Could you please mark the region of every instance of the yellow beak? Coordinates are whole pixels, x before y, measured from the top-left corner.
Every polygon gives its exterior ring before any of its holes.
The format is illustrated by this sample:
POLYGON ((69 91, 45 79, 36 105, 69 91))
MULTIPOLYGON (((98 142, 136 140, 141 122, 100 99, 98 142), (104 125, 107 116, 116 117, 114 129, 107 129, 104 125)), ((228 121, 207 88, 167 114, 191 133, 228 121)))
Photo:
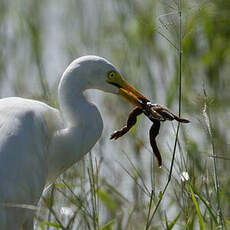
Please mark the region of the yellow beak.
POLYGON ((121 82, 119 82, 120 89, 119 87, 119 95, 123 96, 125 98, 131 103, 134 105, 139 107, 142 108, 142 106, 141 102, 144 101, 150 101, 150 100, 146 98, 146 97, 133 87, 127 83, 123 78, 121 82))

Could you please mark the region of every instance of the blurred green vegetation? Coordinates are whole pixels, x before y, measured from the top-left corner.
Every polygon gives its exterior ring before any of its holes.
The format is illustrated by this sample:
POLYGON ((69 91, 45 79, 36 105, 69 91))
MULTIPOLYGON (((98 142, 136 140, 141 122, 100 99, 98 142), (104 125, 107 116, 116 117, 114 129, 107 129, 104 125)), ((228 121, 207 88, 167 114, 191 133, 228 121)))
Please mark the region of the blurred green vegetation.
MULTIPOLYGON (((94 54, 105 57, 118 66, 124 76, 155 103, 165 104, 174 112, 178 111, 179 65, 179 38, 182 37, 182 116, 191 120, 191 124, 181 127, 172 180, 164 198, 151 224, 149 229, 199 229, 230 229, 230 178, 228 174, 230 170, 229 142, 230 134, 229 106, 230 96, 229 89, 230 81, 230 1, 222 0, 147 0, 143 1, 99 0, 72 0, 68 1, 52 0, 47 1, 25 0, 12 1, 0 0, 0 96, 22 96, 41 100, 58 108, 56 98, 58 81, 65 68, 74 58, 87 54, 94 54), (179 2, 182 3, 182 30, 179 34, 179 2), (219 187, 217 189, 213 162, 216 157, 216 171, 219 187), (182 172, 189 172, 189 181, 181 178, 182 172), (221 203, 218 204, 217 192, 221 203)), ((97 94, 94 90, 93 94, 104 118, 105 128, 102 138, 92 151, 92 156, 87 156, 58 179, 56 184, 47 190, 40 202, 36 220, 36 229, 136 229, 146 229, 149 206, 153 210, 167 179, 175 135, 175 124, 164 123, 158 141, 163 157, 164 169, 159 169, 148 142, 148 132, 150 123, 144 118, 140 118, 135 128, 123 138, 114 143, 109 140, 109 135, 124 124, 130 108, 125 101, 110 95, 97 94), (62 207, 69 207, 71 211, 62 212, 62 207)))

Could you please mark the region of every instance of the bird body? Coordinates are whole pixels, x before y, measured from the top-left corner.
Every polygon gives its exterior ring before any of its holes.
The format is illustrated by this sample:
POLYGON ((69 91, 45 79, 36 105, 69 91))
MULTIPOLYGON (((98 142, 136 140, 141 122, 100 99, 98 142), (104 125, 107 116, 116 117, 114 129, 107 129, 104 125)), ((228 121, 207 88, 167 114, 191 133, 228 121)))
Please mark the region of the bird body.
POLYGON ((101 135, 103 127, 103 122, 100 113, 94 104, 90 103, 84 95, 84 91, 91 88, 98 89, 115 94, 119 94, 125 97, 132 103, 138 105, 138 100, 134 98, 143 96, 128 84, 121 76, 117 69, 109 62, 103 58, 95 56, 84 56, 73 61, 62 75, 59 85, 58 92, 58 98, 60 110, 55 109, 44 103, 39 101, 15 97, 2 99, 0 101, 0 229, 15 230, 29 230, 33 229, 33 219, 35 212, 26 206, 36 206, 40 198, 45 185, 51 183, 63 172, 84 156, 95 144, 101 135))
POLYGON ((33 211, 22 208, 7 207, 8 204, 15 205, 36 205, 40 197, 46 181, 47 175, 47 170, 48 144, 50 136, 49 135, 55 130, 50 130, 52 125, 48 125, 46 120, 47 114, 57 117, 58 111, 45 104, 37 101, 13 97, 0 100, 0 176, 0 202, 2 207, 0 209, 0 229, 19 229, 22 221, 27 215, 31 215, 33 211))

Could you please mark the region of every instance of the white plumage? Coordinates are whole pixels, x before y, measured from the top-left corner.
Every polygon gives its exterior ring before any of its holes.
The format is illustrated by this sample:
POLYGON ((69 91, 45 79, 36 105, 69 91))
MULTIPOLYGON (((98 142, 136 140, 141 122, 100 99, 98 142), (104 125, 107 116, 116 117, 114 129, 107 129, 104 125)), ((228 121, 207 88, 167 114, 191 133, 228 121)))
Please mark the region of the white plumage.
POLYGON ((95 144, 101 135, 103 127, 103 122, 100 114, 96 106, 87 101, 84 95, 85 89, 95 88, 108 92, 125 96, 132 104, 139 105, 136 97, 141 97, 142 95, 128 84, 113 65, 103 58, 95 56, 86 56, 77 59, 71 63, 64 73, 60 81, 58 91, 58 98, 60 111, 47 105, 47 104, 37 101, 15 97, 2 99, 0 101, 0 230, 6 230, 33 229, 33 221, 34 211, 23 206, 37 205, 45 185, 52 182, 64 171, 84 156, 95 144))

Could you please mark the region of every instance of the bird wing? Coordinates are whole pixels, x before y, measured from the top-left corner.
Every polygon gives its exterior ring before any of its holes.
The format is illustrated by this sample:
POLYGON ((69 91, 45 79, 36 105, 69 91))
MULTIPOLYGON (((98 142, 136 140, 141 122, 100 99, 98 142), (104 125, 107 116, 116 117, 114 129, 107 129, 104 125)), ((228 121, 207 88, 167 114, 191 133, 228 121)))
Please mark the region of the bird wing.
POLYGON ((59 116, 57 110, 54 109, 43 103, 32 100, 17 98, 0 99, 0 228, 2 230, 1 223, 5 228, 4 221, 11 216, 16 224, 17 219, 22 219, 23 211, 16 209, 14 213, 10 208, 5 208, 4 204, 17 204, 36 205, 41 195, 46 182, 47 172, 47 162, 48 148, 50 137, 54 131, 57 128, 59 116))

